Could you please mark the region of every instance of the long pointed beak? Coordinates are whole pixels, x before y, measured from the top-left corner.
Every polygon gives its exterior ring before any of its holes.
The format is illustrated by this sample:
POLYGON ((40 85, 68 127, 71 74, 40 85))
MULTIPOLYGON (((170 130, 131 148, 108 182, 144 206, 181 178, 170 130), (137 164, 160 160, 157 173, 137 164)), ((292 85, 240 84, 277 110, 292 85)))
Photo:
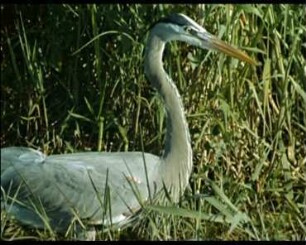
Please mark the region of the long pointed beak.
POLYGON ((212 35, 209 35, 208 39, 206 41, 208 40, 209 46, 213 49, 224 53, 228 55, 246 62, 251 64, 253 65, 257 65, 257 62, 255 61, 242 51, 228 44, 216 37, 212 35))

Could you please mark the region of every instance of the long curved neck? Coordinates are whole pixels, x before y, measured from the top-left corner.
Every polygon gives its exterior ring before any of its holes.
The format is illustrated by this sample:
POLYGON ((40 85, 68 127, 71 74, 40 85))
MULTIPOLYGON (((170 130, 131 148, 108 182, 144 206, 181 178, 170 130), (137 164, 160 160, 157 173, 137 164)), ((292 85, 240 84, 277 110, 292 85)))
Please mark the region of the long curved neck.
POLYGON ((151 34, 148 39, 145 57, 145 72, 148 78, 151 82, 152 86, 156 88, 163 98, 167 113, 167 121, 166 142, 163 155, 161 158, 162 163, 159 170, 160 170, 159 174, 163 183, 164 183, 171 195, 174 201, 177 201, 187 186, 192 169, 192 151, 188 126, 184 113, 183 105, 177 88, 165 72, 163 68, 162 58, 165 44, 158 36, 151 34))

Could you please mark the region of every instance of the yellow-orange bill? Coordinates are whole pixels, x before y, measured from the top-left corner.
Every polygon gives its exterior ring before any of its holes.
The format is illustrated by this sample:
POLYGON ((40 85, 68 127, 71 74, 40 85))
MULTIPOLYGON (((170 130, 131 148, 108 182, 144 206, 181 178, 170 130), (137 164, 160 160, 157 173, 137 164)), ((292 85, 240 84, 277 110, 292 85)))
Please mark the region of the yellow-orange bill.
POLYGON ((228 55, 236 58, 249 63, 253 65, 257 65, 257 62, 255 61, 242 51, 226 43, 214 36, 211 36, 209 42, 210 40, 210 47, 216 50, 224 53, 228 55))

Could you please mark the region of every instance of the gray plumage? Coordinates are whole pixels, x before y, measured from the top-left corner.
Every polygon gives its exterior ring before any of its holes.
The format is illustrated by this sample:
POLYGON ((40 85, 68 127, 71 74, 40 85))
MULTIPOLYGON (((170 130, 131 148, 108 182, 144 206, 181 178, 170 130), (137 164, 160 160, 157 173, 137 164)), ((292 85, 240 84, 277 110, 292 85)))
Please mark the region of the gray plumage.
POLYGON ((192 169, 192 151, 188 127, 184 112, 183 105, 178 90, 163 68, 162 58, 164 49, 166 43, 173 40, 179 40, 204 49, 215 49, 250 63, 254 64, 254 61, 242 52, 226 44, 209 33, 202 27, 188 17, 182 14, 174 14, 162 19, 151 28, 146 47, 145 58, 145 74, 161 95, 167 112, 167 129, 164 152, 161 157, 147 153, 135 152, 120 152, 116 153, 88 152, 47 156, 30 148, 18 147, 1 148, 1 206, 23 223, 40 228, 46 227, 44 220, 37 214, 46 212, 53 230, 66 231, 76 213, 80 219, 85 220, 92 224, 106 224, 123 222, 141 207, 140 203, 147 201, 150 194, 154 196, 166 187, 172 200, 177 202, 188 184, 189 179, 192 169), (42 207, 35 210, 32 203, 42 207), (109 200, 109 206, 105 201, 109 200))
MULTIPOLYGON (((27 202, 28 198, 32 201, 39 207, 39 201, 40 199, 45 210, 40 210, 42 215, 45 211, 48 215, 52 229, 59 231, 63 231, 67 229, 74 215, 72 210, 76 211, 77 215, 83 219, 88 219, 89 223, 94 224, 110 224, 110 218, 108 213, 103 214, 104 205, 99 202, 97 192, 103 201, 104 193, 106 189, 106 178, 108 178, 108 185, 111 190, 111 194, 110 203, 116 205, 112 205, 112 222, 116 223, 124 220, 139 208, 139 204, 129 183, 136 185, 145 200, 148 195, 148 190, 145 177, 145 173, 143 161, 143 154, 139 152, 112 153, 89 152, 46 156, 37 151, 25 148, 10 147, 1 149, 1 186, 4 190, 9 191, 9 195, 13 196, 21 183, 22 185, 18 192, 18 200, 25 202, 26 206, 15 203, 11 206, 9 201, 6 208, 11 213, 19 220, 26 224, 39 228, 44 228, 44 221, 37 215, 37 211, 32 205, 27 202), (11 161, 12 154, 14 156, 11 161)), ((156 168, 159 163, 159 157, 146 153, 144 156, 146 162, 153 163, 147 165, 148 179, 155 178, 156 168)))

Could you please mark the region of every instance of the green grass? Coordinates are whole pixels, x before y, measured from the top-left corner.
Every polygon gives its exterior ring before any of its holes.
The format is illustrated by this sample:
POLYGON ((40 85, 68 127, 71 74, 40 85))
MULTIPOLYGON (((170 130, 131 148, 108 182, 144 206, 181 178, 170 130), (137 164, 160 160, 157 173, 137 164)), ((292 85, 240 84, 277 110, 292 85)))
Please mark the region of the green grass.
MULTIPOLYGON (((145 152, 161 154, 164 136, 165 116, 161 101, 143 74, 143 53, 148 27, 161 17, 173 12, 181 12, 188 15, 221 39, 241 48, 261 64, 254 67, 216 52, 201 50, 182 43, 172 43, 167 46, 164 59, 165 68, 176 83, 183 99, 191 135, 194 155, 194 170, 190 180, 190 186, 179 204, 170 206, 156 205, 147 206, 132 226, 111 229, 98 235, 98 239, 152 240, 181 239, 225 240, 306 240, 306 175, 305 171, 306 159, 306 64, 305 60, 306 44, 305 5, 67 5, 1 5, 1 48, 1 146, 29 146, 49 154, 88 151, 142 151, 142 138, 145 152)), ((72 238, 46 231, 33 230, 22 226, 1 211, 1 240, 36 238, 40 240, 72 238)))

